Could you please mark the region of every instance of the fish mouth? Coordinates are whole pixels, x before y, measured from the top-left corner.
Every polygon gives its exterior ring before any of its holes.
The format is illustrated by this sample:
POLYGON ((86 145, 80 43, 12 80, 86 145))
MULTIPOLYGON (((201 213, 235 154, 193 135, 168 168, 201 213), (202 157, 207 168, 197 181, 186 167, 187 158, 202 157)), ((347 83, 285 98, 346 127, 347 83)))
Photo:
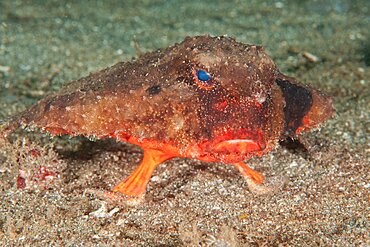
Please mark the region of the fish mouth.
POLYGON ((263 150, 265 148, 265 144, 256 140, 248 139, 231 139, 229 140, 225 140, 218 143, 213 146, 215 147, 212 148, 214 152, 223 153, 235 153, 246 154, 263 150))

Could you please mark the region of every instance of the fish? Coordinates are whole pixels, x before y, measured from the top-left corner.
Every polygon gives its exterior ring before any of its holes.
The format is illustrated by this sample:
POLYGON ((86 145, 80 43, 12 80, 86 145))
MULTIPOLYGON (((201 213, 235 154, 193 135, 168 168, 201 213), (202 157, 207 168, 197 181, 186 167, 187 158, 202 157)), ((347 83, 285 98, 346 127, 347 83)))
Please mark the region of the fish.
POLYGON ((245 162, 252 157, 264 155, 278 146, 278 142, 320 126, 335 114, 331 97, 280 72, 278 68, 262 46, 241 43, 230 37, 204 35, 186 38, 183 42, 145 54, 128 62, 120 62, 110 67, 68 83, 57 92, 45 97, 28 109, 12 118, 2 128, 3 133, 10 132, 19 127, 49 133, 53 136, 61 135, 84 136, 93 139, 111 138, 136 145, 143 149, 143 158, 137 168, 125 179, 113 188, 113 192, 132 197, 142 197, 153 172, 158 165, 174 157, 190 158, 206 162, 219 162, 236 167, 247 181, 250 188, 264 184, 265 178, 262 174, 248 166, 245 162))

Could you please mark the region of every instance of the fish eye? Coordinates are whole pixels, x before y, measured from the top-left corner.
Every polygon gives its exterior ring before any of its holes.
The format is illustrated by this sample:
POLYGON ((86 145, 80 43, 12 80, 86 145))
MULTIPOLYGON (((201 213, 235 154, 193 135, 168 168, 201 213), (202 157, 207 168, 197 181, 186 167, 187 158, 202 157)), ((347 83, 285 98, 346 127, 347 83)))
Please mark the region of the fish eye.
POLYGON ((197 69, 193 68, 192 71, 194 81, 199 88, 207 90, 214 88, 215 84, 215 82, 212 77, 211 74, 206 71, 201 69, 197 69))
POLYGON ((197 73, 197 78, 201 81, 207 81, 211 79, 211 78, 210 74, 203 70, 198 70, 197 73))

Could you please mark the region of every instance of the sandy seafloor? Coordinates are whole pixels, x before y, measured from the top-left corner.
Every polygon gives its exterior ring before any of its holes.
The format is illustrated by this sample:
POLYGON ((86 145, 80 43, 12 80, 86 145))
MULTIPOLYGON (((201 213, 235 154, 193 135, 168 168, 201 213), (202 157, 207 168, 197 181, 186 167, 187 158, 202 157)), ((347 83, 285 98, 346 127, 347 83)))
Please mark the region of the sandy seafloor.
POLYGON ((236 170, 222 164, 202 163, 194 160, 174 159, 165 163, 156 170, 143 203, 134 207, 106 200, 91 191, 108 191, 131 172, 141 157, 141 150, 135 146, 108 140, 92 141, 82 138, 50 138, 36 132, 17 131, 7 140, 1 140, 0 163, 0 246, 198 246, 370 246, 370 151, 369 140, 370 118, 370 1, 333 0, 323 1, 158 1, 82 1, 14 1, 0 1, 0 120, 23 110, 44 96, 57 90, 64 82, 82 77, 92 72, 134 57, 138 46, 142 52, 150 51, 182 41, 185 36, 205 34, 234 36, 238 41, 263 45, 282 71, 322 90, 333 96, 337 115, 321 128, 299 137, 300 144, 278 146, 276 150, 263 157, 250 160, 248 164, 265 174, 268 179, 285 178, 286 185, 271 195, 257 195, 250 192, 246 183, 236 170), (308 52, 316 57, 307 57, 308 52))

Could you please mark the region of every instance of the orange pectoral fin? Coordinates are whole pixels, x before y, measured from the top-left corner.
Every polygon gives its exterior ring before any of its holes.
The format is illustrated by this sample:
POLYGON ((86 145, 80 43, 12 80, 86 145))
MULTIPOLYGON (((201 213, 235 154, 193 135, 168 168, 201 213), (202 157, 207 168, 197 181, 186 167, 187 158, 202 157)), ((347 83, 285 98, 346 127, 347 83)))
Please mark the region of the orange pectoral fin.
POLYGON ((133 173, 123 181, 114 187, 113 190, 115 192, 119 192, 126 195, 138 197, 144 194, 146 190, 146 187, 151 177, 153 172, 158 165, 168 159, 172 158, 174 156, 166 154, 161 151, 152 149, 144 149, 144 154, 143 159, 139 166, 135 169, 133 173))
POLYGON ((233 165, 238 168, 238 169, 244 177, 248 177, 253 180, 256 184, 262 184, 264 181, 264 176, 258 172, 254 170, 248 166, 243 162, 237 162, 239 163, 234 163, 233 165))

